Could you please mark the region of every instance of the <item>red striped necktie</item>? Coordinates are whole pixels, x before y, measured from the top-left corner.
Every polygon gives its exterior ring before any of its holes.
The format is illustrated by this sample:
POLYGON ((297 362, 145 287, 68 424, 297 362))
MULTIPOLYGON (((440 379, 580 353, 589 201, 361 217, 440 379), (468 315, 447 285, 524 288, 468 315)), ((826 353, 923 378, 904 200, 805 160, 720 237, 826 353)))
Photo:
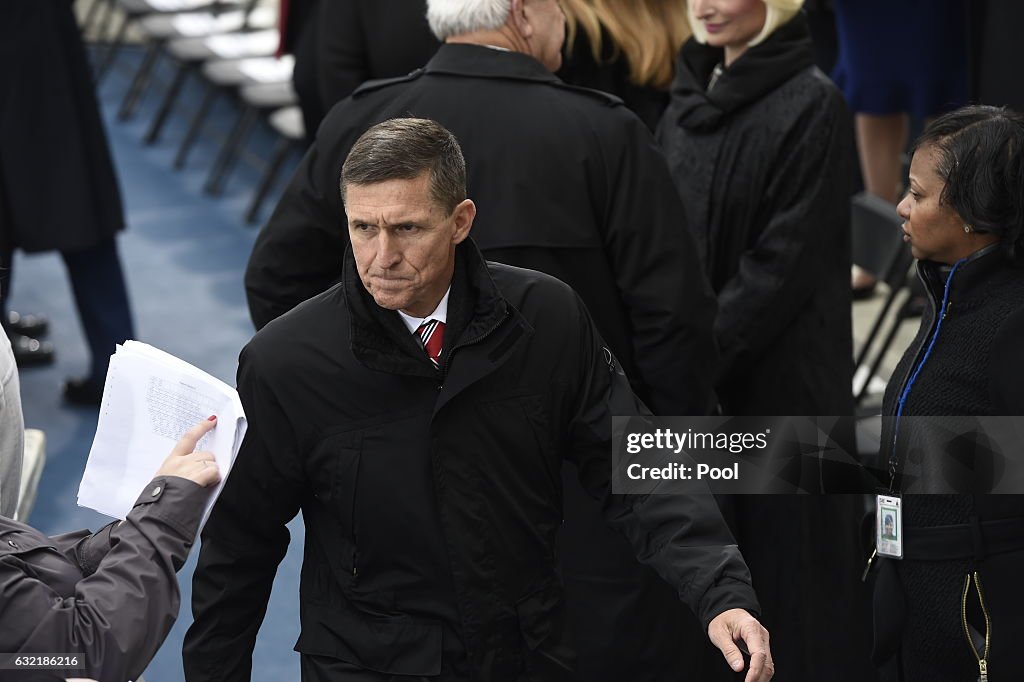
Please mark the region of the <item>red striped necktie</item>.
POLYGON ((440 368, 440 358, 442 351, 445 323, 438 320, 428 320, 417 329, 416 333, 424 348, 430 360, 436 368, 440 368))

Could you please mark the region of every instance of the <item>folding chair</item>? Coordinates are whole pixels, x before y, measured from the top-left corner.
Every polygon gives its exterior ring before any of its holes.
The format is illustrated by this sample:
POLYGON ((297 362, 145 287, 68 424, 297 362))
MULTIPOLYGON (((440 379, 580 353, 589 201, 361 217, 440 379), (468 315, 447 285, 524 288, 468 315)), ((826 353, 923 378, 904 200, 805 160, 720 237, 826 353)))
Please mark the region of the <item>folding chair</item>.
POLYGON ((230 11, 214 12, 155 13, 141 17, 137 23, 138 31, 145 36, 148 44, 144 57, 135 73, 127 90, 118 113, 118 119, 125 120, 132 115, 145 90, 155 66, 168 41, 183 38, 200 38, 213 35, 233 33, 270 28, 276 25, 278 12, 274 6, 256 7, 258 0, 247 0, 244 5, 230 11))
POLYGON ((224 60, 271 56, 276 51, 279 40, 278 32, 273 29, 214 35, 201 38, 183 38, 170 41, 167 45, 167 52, 178 61, 179 65, 170 87, 163 99, 144 139, 145 144, 153 144, 159 137, 165 123, 174 106, 187 77, 205 62, 216 59, 224 60))
POLYGON ((258 121, 260 113, 291 106, 297 103, 297 96, 290 81, 281 83, 262 83, 250 85, 241 88, 239 95, 243 105, 243 111, 220 150, 204 186, 204 192, 213 196, 220 196, 224 186, 237 160, 239 154, 252 127, 258 121))
POLYGON ((274 183, 281 168, 290 153, 302 149, 305 141, 304 123, 301 111, 297 105, 274 111, 268 118, 268 123, 280 136, 270 160, 256 189, 245 216, 246 224, 255 224, 262 204, 274 183))
POLYGON ((200 105, 194 113, 174 160, 174 169, 180 169, 184 167, 189 152, 200 132, 207 116, 218 94, 227 90, 262 83, 285 83, 291 81, 294 68, 294 56, 285 55, 279 58, 273 57, 254 57, 245 59, 211 60, 203 64, 201 73, 206 83, 205 91, 200 105))
POLYGON ((853 263, 866 270, 888 286, 889 292, 855 360, 855 376, 861 375, 865 367, 869 367, 859 387, 855 387, 854 397, 857 407, 861 406, 868 392, 868 387, 879 368, 903 321, 911 317, 907 313, 910 296, 905 296, 894 316, 880 346, 873 350, 875 343, 896 300, 908 287, 908 272, 914 260, 909 248, 903 241, 902 222, 891 204, 873 195, 862 193, 852 199, 852 231, 853 263))
MULTIPOLYGON (((112 0, 121 14, 121 21, 96 70, 96 85, 100 84, 111 66, 124 43, 129 26, 145 16, 153 14, 169 14, 200 10, 218 11, 233 8, 243 4, 248 0, 112 0)), ((109 21, 109 10, 105 22, 109 21)), ((107 27, 104 23, 104 33, 107 27)))

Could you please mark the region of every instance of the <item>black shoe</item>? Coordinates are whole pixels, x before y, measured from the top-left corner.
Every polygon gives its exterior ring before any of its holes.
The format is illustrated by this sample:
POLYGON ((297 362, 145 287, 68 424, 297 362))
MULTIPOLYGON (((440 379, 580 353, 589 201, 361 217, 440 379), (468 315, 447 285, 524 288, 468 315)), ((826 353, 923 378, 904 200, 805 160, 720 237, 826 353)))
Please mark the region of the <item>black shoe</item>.
POLYGON ((29 337, 38 339, 47 334, 48 330, 48 320, 45 316, 33 314, 20 314, 10 310, 3 321, 3 327, 13 334, 20 334, 29 337))
POLYGON ((63 389, 63 397, 66 402, 73 405, 98 407, 101 403, 103 392, 103 385, 88 379, 67 379, 64 384, 63 389))
POLYGON ((42 341, 17 333, 10 333, 9 336, 17 366, 21 368, 26 368, 51 364, 54 360, 55 354, 53 346, 50 342, 42 341))

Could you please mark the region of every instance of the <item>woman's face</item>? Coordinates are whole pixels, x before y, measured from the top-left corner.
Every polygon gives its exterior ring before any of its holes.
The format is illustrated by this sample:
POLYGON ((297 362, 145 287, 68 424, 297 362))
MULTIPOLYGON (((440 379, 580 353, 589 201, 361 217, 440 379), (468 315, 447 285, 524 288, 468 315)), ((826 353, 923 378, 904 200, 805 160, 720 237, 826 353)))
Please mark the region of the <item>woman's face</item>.
POLYGON ((909 190, 897 207, 897 212, 904 221, 903 225, 904 241, 909 242, 914 258, 950 264, 971 254, 976 248, 974 241, 964 230, 964 221, 948 206, 940 204, 940 197, 945 183, 936 170, 937 152, 933 146, 927 145, 918 149, 912 158, 909 175, 909 190))
POLYGON ((708 44, 717 47, 744 47, 762 31, 766 20, 767 10, 763 0, 689 0, 693 15, 703 24, 708 36, 708 44))

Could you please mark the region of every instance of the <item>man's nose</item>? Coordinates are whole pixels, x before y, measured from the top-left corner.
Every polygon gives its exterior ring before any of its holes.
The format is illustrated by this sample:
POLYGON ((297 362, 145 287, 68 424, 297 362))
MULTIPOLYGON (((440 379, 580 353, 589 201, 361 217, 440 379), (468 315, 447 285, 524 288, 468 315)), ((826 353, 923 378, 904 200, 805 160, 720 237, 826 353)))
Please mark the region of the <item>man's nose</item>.
POLYGON ((382 229, 378 234, 378 245, 376 257, 377 265, 384 270, 393 267, 399 263, 402 258, 401 253, 397 239, 386 229, 382 229))

